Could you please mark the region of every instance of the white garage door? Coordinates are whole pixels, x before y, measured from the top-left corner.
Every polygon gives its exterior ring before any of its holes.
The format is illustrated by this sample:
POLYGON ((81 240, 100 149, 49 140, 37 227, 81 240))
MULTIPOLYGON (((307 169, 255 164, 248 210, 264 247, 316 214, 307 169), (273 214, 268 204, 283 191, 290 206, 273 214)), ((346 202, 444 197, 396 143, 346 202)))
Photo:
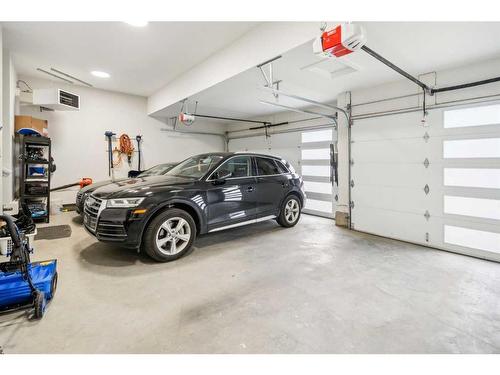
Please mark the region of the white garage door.
POLYGON ((420 112, 355 120, 352 129, 352 170, 351 193, 353 203, 352 218, 353 229, 488 259, 500 261, 500 104, 479 105, 430 110, 427 121, 428 127, 422 127, 420 112))
POLYGON ((301 132, 301 167, 300 172, 303 178, 307 199, 304 213, 331 218, 333 219, 336 208, 337 194, 337 185, 335 181, 335 172, 333 152, 333 146, 336 141, 337 133, 331 128, 329 129, 301 132))
POLYGON ((278 156, 287 160, 298 172, 300 169, 300 132, 289 132, 291 133, 276 134, 266 139, 264 136, 246 137, 247 138, 231 139, 229 142, 229 151, 245 151, 272 155, 274 156, 278 156))
POLYGON ((337 187, 332 180, 334 171, 331 165, 331 147, 336 140, 337 134, 331 127, 323 130, 297 131, 278 134, 274 134, 267 139, 263 136, 249 137, 229 140, 229 151, 244 151, 267 154, 281 157, 288 161, 303 177, 307 199, 304 213, 333 218, 335 209, 337 187))

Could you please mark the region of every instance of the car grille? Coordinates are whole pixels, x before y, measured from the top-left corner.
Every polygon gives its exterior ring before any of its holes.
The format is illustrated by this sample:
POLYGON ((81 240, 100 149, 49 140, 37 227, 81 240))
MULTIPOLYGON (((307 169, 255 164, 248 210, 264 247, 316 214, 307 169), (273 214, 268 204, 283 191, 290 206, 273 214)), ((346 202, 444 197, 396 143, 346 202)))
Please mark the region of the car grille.
POLYGON ((97 232, 100 237, 109 237, 109 239, 116 239, 123 238, 127 236, 125 229, 122 223, 119 223, 110 221, 106 221, 100 220, 97 227, 97 232))
POLYGON ((80 202, 83 195, 83 192, 82 191, 78 191, 76 197, 76 204, 78 205, 80 202))
POLYGON ((97 198, 92 195, 85 200, 84 209, 84 222, 88 229, 95 233, 97 227, 98 219, 100 213, 101 207, 103 203, 105 204, 102 199, 97 198))

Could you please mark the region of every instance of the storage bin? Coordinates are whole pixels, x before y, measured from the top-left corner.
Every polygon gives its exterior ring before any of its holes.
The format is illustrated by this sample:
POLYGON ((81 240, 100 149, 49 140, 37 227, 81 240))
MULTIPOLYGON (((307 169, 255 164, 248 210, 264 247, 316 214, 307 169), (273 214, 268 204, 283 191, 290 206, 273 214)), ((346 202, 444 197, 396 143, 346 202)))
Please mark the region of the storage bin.
MULTIPOLYGON (((13 243, 11 238, 12 237, 9 236, 5 237, 0 237, 0 254, 6 256, 11 253, 13 243)), ((32 233, 25 235, 27 242, 28 240, 28 245, 30 248, 30 250, 33 246, 34 238, 35 237, 37 233, 37 229, 35 227, 35 231, 32 233)))

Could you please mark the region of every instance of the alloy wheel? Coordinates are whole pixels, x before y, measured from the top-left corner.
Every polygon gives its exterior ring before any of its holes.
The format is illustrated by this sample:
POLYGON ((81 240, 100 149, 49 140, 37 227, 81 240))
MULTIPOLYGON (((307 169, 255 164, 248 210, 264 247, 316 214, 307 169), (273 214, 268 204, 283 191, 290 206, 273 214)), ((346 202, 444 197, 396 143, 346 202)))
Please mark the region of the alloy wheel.
POLYGON ((188 222, 184 219, 180 217, 172 217, 165 221, 158 230, 156 236, 156 245, 159 251, 167 255, 174 255, 184 250, 188 244, 191 238, 191 228, 188 222))
POLYGON ((300 209, 299 202, 295 199, 291 199, 286 203, 285 210, 285 217, 286 221, 290 224, 294 223, 298 218, 300 213, 300 209))

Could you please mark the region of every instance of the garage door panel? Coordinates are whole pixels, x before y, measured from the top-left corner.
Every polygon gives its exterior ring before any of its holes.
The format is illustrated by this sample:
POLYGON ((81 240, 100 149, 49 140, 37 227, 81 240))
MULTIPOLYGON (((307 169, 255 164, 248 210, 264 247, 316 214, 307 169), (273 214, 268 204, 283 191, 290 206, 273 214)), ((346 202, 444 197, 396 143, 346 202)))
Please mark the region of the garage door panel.
MULTIPOLYGON (((441 198, 439 194, 430 194, 426 195, 422 189, 379 186, 361 186, 357 185, 352 190, 352 199, 356 208, 361 207, 383 209, 388 209, 394 212, 406 212, 420 215, 423 217, 429 205, 434 205, 439 204, 441 198)), ((442 214, 442 209, 434 214, 442 214)))
POLYGON ((462 218, 445 216, 446 217, 431 217, 429 221, 430 225, 429 230, 430 245, 442 249, 473 256, 496 261, 500 261, 500 226, 496 223, 491 222, 487 223, 483 222, 467 221, 462 218))
POLYGON ((423 137, 426 131, 430 134, 435 130, 431 126, 427 127, 422 127, 421 122, 421 114, 413 113, 409 113, 407 114, 400 114, 392 116, 377 117, 354 120, 351 132, 352 138, 359 141, 366 140, 380 140, 395 139, 414 138, 418 139, 423 137))
MULTIPOLYGON (((479 112, 477 117, 454 117, 460 126, 444 126, 445 112, 453 108, 440 109, 430 109, 426 127, 417 126, 421 113, 395 115, 356 120, 352 129, 352 155, 351 179, 355 182, 350 194, 353 202, 352 217, 354 229, 492 260, 500 260, 500 222, 498 213, 500 196, 500 123, 485 124, 479 112), (427 194, 422 189, 426 185, 430 188, 427 194), (430 213, 427 217, 422 214, 426 212, 430 213), (422 164, 428 159, 428 165, 422 164)), ((500 118, 500 107, 496 116, 500 118)))
POLYGON ((455 196, 464 196, 480 198, 487 199, 493 199, 500 200, 500 190, 498 189, 471 188, 455 187, 443 187, 443 194, 455 196))
POLYGON ((406 162, 413 163, 422 163, 426 158, 430 159, 437 160, 442 158, 442 141, 438 139, 430 139, 427 143, 422 140, 416 139, 402 139, 400 140, 389 140, 373 142, 358 142, 354 141, 351 153, 352 158, 355 162, 382 162, 386 163, 395 162, 402 163, 406 162))
POLYGON ((471 135, 478 136, 486 136, 498 134, 500 131, 500 124, 493 124, 489 125, 448 128, 443 128, 443 110, 430 110, 426 119, 426 126, 422 126, 422 113, 416 113, 398 114, 387 116, 353 120, 352 137, 360 141, 413 138, 418 139, 422 138, 426 133, 431 137, 466 137, 471 135))
POLYGON ((500 137, 489 134, 487 136, 471 135, 467 135, 429 138, 427 142, 422 139, 409 138, 405 139, 395 139, 375 141, 354 141, 351 155, 354 160, 360 162, 420 162, 427 158, 430 162, 435 164, 463 162, 473 164, 480 164, 484 163, 498 165, 498 158, 500 158, 500 137))
POLYGON ((435 173, 434 180, 439 180, 440 176, 432 170, 424 167, 423 163, 415 164, 391 163, 382 164, 380 163, 355 163, 352 168, 352 179, 354 182, 355 188, 360 185, 379 186, 390 186, 411 187, 423 189, 425 184, 421 181, 429 181, 435 173))
POLYGON ((395 216, 395 212, 384 209, 380 209, 369 207, 356 207, 352 210, 353 216, 353 228, 360 231, 374 234, 396 239, 404 239, 415 243, 426 244, 426 231, 423 227, 427 226, 425 217, 415 214, 398 212, 395 216), (419 232, 413 228, 423 228, 419 232))

